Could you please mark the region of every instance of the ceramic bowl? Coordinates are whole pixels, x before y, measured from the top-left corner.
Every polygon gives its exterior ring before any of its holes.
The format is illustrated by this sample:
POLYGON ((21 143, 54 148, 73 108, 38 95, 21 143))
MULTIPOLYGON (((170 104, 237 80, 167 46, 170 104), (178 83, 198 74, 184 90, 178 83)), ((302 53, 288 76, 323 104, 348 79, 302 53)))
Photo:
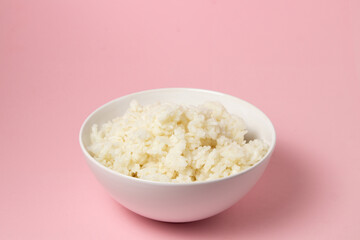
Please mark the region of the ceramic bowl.
POLYGON ((275 130, 269 118, 261 111, 250 103, 230 95, 207 90, 183 88, 172 88, 168 89, 158 89, 139 92, 124 96, 105 104, 89 115, 82 125, 79 138, 82 151, 91 170, 97 179, 115 200, 128 209, 140 215, 156 220, 170 222, 188 222, 207 218, 226 210, 237 202, 254 186, 263 173, 269 161, 274 149, 276 140, 275 130), (100 125, 116 117, 123 115, 128 108, 130 102, 135 99, 143 105, 159 102, 172 102, 180 104, 189 104, 196 105, 208 101, 216 101, 222 103, 229 112, 243 118, 249 131, 248 136, 265 140, 270 146, 268 153, 255 165, 244 171, 234 175, 220 179, 201 182, 187 183, 167 183, 144 180, 124 175, 107 168, 95 160, 88 152, 86 148, 90 143, 91 126, 96 123, 100 125))

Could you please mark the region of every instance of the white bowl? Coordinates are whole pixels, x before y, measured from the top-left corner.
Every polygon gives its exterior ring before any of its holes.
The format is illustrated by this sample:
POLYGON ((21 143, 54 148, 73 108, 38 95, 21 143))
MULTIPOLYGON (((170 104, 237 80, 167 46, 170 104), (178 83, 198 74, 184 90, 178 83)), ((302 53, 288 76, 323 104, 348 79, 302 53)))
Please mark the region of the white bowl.
POLYGON ((158 89, 145 91, 132 94, 114 100, 102 106, 89 115, 81 127, 79 139, 81 148, 92 171, 98 180, 115 200, 130 210, 143 216, 160 221, 173 222, 186 222, 199 220, 213 216, 227 209, 237 202, 251 189, 261 176, 267 165, 274 149, 276 138, 274 127, 266 115, 254 106, 238 98, 218 92, 196 89, 176 88, 158 89), (200 104, 206 101, 217 101, 223 104, 229 112, 242 117, 246 123, 250 136, 263 139, 271 146, 265 157, 252 167, 240 173, 220 179, 202 182, 186 183, 166 183, 144 180, 123 175, 105 167, 94 159, 88 152, 86 148, 90 143, 91 126, 96 123, 100 125, 116 117, 123 115, 128 108, 130 103, 134 98, 141 104, 149 104, 157 102, 172 102, 182 104, 200 104))

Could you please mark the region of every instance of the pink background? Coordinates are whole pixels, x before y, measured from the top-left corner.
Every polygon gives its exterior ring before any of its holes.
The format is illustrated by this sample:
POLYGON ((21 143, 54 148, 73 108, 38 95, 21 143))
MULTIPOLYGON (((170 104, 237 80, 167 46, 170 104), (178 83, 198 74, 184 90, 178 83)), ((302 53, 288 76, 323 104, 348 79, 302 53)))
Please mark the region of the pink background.
POLYGON ((356 0, 254 1, 142 0, 98 1, 90 0, 32 1, 0 0, 0 143, 1 149, 0 172, 0 239, 173 239, 360 239, 360 156, 360 2, 356 0), (186 87, 203 88, 228 93, 249 101, 260 108, 272 119, 278 133, 278 145, 271 163, 262 178, 251 192, 236 205, 218 216, 199 222, 184 224, 170 224, 152 221, 133 214, 112 200, 97 182, 86 165, 78 143, 79 129, 86 116, 99 106, 110 100, 132 92, 161 87, 186 87))

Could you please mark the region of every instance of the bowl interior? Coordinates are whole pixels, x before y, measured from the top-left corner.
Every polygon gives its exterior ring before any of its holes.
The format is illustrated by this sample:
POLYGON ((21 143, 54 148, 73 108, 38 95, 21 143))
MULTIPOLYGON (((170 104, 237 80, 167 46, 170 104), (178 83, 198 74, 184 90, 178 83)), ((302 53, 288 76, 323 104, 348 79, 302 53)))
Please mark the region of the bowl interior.
POLYGON ((200 104, 207 101, 216 101, 222 103, 231 114, 235 114, 243 118, 247 126, 248 132, 246 136, 247 139, 260 138, 266 141, 270 146, 270 152, 275 144, 275 132, 272 124, 265 114, 255 107, 247 102, 232 96, 212 91, 195 89, 157 89, 132 94, 116 99, 102 106, 95 111, 85 120, 80 133, 80 139, 85 148, 90 144, 90 138, 91 128, 94 123, 100 125, 116 117, 123 115, 129 107, 130 101, 135 100, 144 105, 159 102, 171 102, 179 104, 199 105, 200 104))

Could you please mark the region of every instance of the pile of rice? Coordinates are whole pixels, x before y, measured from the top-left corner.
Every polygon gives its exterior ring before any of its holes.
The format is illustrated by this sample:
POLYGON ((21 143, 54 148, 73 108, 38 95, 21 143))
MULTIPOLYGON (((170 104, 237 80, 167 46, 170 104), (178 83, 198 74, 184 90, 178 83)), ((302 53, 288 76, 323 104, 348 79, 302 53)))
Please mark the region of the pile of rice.
POLYGON ((238 173, 250 167, 260 160, 267 152, 269 147, 263 140, 257 139, 246 142, 243 137, 247 132, 244 121, 239 117, 228 113, 220 103, 214 102, 208 102, 198 106, 188 106, 169 103, 160 103, 143 106, 133 101, 124 116, 116 118, 104 124, 99 128, 96 124, 92 126, 91 145, 87 149, 95 159, 107 167, 125 175, 153 181, 186 183, 197 181, 203 181, 225 177, 238 173))

